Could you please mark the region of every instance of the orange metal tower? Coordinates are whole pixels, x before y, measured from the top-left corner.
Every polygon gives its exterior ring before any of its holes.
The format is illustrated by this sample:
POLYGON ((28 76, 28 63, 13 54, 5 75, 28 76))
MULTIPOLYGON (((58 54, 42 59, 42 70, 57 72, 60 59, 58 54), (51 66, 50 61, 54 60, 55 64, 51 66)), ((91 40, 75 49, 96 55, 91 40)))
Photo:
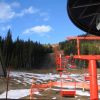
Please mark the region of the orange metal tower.
POLYGON ((97 68, 96 64, 96 60, 100 60, 100 55, 81 55, 80 52, 80 40, 100 40, 100 37, 96 36, 89 36, 85 37, 68 37, 68 40, 76 39, 77 41, 77 55, 74 56, 75 59, 82 59, 90 61, 89 62, 89 67, 90 81, 90 100, 98 100, 98 86, 97 77, 97 73, 96 66, 97 68))

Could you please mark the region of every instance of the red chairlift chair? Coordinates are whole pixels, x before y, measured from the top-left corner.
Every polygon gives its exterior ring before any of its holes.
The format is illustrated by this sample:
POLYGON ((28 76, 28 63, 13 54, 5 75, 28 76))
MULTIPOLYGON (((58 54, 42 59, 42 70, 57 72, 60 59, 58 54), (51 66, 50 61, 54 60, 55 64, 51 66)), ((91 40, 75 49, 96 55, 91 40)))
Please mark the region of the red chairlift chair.
POLYGON ((66 97, 75 97, 76 93, 76 91, 72 90, 67 90, 69 91, 64 90, 60 92, 61 96, 66 97))
POLYGON ((65 69, 62 65, 62 61, 61 54, 60 54, 56 56, 56 62, 57 68, 55 69, 59 72, 65 71, 63 70, 65 69))
POLYGON ((60 92, 60 95, 64 97, 75 97, 76 93, 76 82, 74 82, 75 84, 74 83, 74 88, 72 89, 68 89, 64 90, 66 89, 63 90, 63 88, 60 92))

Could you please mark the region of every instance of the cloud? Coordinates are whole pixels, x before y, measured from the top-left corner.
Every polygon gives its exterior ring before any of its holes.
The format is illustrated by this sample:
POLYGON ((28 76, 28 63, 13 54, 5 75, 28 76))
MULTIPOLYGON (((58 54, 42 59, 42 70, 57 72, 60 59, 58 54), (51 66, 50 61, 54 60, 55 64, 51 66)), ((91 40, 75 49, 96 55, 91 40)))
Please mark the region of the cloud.
POLYGON ((6 4, 8 3, 1 2, 0 5, 0 22, 4 22, 8 20, 13 19, 15 17, 21 17, 26 15, 27 14, 34 14, 38 12, 40 10, 31 6, 20 11, 21 12, 16 13, 14 9, 12 8, 14 7, 18 6, 16 7, 20 6, 20 4, 16 2, 10 3, 12 4, 6 4))
POLYGON ((43 25, 39 26, 35 26, 27 29, 22 33, 25 34, 35 34, 33 33, 40 35, 41 36, 45 36, 46 34, 44 33, 50 32, 52 29, 53 28, 49 25, 43 25))
POLYGON ((24 10, 24 13, 31 13, 29 14, 37 13, 39 10, 31 6, 29 8, 24 10))
POLYGON ((15 16, 15 12, 12 10, 11 6, 5 3, 0 3, 0 20, 3 20, 1 21, 11 19, 15 16))
POLYGON ((5 22, 12 19, 16 17, 22 17, 29 14, 37 14, 41 17, 43 21, 48 21, 50 17, 48 13, 47 12, 43 12, 39 9, 32 6, 27 7, 29 8, 19 9, 17 10, 18 9, 17 8, 21 6, 19 2, 14 2, 16 1, 13 2, 10 4, 4 2, 0 2, 0 22, 5 22), (18 11, 16 13, 16 10, 18 11))
POLYGON ((16 13, 16 17, 17 16, 21 17, 27 14, 34 14, 38 12, 39 10, 31 6, 28 8, 23 10, 19 13, 16 13))

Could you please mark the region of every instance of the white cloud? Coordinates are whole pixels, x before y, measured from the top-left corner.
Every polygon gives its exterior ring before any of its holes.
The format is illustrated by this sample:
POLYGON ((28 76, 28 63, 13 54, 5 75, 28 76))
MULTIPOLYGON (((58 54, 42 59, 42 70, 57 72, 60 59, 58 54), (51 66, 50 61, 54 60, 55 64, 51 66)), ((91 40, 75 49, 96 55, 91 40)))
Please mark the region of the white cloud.
POLYGON ((24 10, 25 13, 31 13, 29 14, 37 13, 39 10, 31 6, 29 8, 24 10))
POLYGON ((41 36, 45 36, 45 33, 50 32, 52 29, 52 27, 48 25, 42 25, 40 26, 35 26, 27 29, 22 33, 25 34, 33 34, 33 33, 37 34, 41 36))
POLYGON ((11 19, 15 17, 21 17, 27 14, 34 14, 38 12, 40 10, 31 6, 29 7, 24 9, 17 13, 14 11, 13 7, 21 5, 16 2, 11 3, 13 4, 9 4, 2 2, 0 4, 0 22, 3 22, 11 19))
POLYGON ((0 20, 3 20, 1 21, 6 20, 13 18, 15 16, 15 12, 12 10, 11 6, 5 3, 0 3, 0 20))
POLYGON ((19 13, 16 13, 16 16, 22 17, 23 16, 26 14, 34 14, 38 12, 39 10, 31 6, 28 8, 23 10, 19 13))
POLYGON ((40 9, 34 8, 36 7, 31 6, 27 8, 22 9, 22 10, 18 9, 18 10, 20 10, 19 12, 17 11, 16 13, 15 9, 16 11, 18 7, 20 7, 21 6, 19 2, 13 2, 10 4, 4 2, 0 2, 0 22, 5 22, 16 17, 22 17, 29 14, 38 14, 43 20, 44 21, 48 21, 49 19, 49 14, 46 12, 41 12, 40 9))

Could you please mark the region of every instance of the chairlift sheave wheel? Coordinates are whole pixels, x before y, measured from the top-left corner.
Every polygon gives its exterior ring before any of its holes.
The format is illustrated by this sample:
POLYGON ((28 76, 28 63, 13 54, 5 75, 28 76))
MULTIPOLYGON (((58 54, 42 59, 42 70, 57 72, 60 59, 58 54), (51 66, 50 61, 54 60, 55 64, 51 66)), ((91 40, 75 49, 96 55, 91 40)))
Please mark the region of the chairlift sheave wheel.
POLYGON ((67 3, 67 11, 70 18, 73 23, 79 28, 88 33, 95 35, 100 36, 100 0, 68 0, 67 3))

